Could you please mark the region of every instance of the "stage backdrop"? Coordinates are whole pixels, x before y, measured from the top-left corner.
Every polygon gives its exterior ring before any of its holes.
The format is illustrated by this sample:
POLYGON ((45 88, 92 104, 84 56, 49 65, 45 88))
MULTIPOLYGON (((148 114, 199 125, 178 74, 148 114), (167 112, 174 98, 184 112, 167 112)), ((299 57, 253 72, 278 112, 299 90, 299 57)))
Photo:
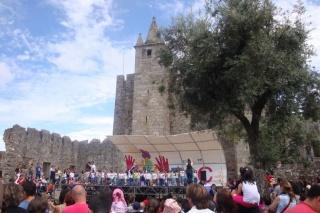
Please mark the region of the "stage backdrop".
POLYGON ((118 148, 124 155, 132 156, 137 164, 143 160, 141 153, 141 149, 150 153, 151 157, 150 159, 155 163, 157 161, 154 159, 160 155, 168 159, 170 168, 185 168, 188 158, 192 160, 194 169, 198 170, 201 169, 207 171, 207 175, 208 184, 224 185, 226 182, 227 173, 225 157, 222 147, 216 135, 213 131, 207 130, 205 131, 193 132, 175 135, 162 136, 146 135, 123 135, 107 136, 118 148))

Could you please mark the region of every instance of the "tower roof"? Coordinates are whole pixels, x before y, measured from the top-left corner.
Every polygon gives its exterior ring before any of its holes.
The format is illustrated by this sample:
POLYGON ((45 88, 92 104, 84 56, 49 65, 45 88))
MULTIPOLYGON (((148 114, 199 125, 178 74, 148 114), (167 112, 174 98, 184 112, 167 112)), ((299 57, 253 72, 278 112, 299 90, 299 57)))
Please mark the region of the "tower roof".
POLYGON ((159 32, 155 17, 153 17, 152 20, 149 30, 147 38, 145 44, 158 43, 162 42, 160 32, 159 32))
POLYGON ((144 41, 143 43, 143 39, 141 34, 140 32, 137 40, 136 45, 136 46, 143 45, 144 41))

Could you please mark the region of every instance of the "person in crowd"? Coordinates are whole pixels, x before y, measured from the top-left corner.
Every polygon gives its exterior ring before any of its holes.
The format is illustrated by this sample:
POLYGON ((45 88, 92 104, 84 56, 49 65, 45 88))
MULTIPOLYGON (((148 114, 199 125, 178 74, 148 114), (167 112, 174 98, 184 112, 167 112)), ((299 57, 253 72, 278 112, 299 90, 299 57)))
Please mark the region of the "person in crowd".
POLYGON ((46 189, 46 193, 50 195, 51 197, 55 189, 55 185, 51 182, 47 185, 46 189))
POLYGON ((47 199, 43 198, 45 197, 36 196, 30 203, 27 210, 28 210, 28 213, 47 213, 49 209, 49 205, 47 199))
POLYGON ((22 173, 20 173, 15 181, 15 184, 23 185, 26 180, 25 175, 22 173))
POLYGON ((237 213, 237 207, 235 203, 234 203, 231 195, 230 192, 225 189, 220 189, 216 194, 214 198, 216 205, 216 212, 219 213, 237 213))
POLYGON ((24 200, 19 204, 19 208, 20 207, 27 210, 30 203, 34 198, 36 194, 36 184, 34 182, 30 181, 25 181, 23 185, 22 185, 24 193, 24 200))
POLYGON ((91 200, 89 203, 89 209, 90 209, 92 213, 110 213, 112 202, 112 191, 109 189, 108 189, 104 191, 99 191, 91 200))
POLYGON ((187 179, 187 184, 189 184, 193 183, 193 178, 194 170, 191 164, 191 160, 189 158, 187 161, 186 171, 185 172, 187 179))
POLYGON ((241 182, 238 186, 236 190, 233 190, 232 195, 234 202, 236 202, 239 206, 239 211, 242 212, 257 212, 259 211, 258 206, 260 202, 260 195, 255 181, 254 178, 252 169, 248 167, 245 167, 241 177, 241 182))
POLYGON ((127 209, 128 209, 127 204, 125 200, 123 191, 120 189, 118 188, 114 190, 113 193, 112 198, 113 196, 113 200, 111 208, 111 212, 114 213, 126 213, 127 209))
POLYGON ((209 195, 212 196, 212 199, 217 191, 217 188, 215 184, 212 184, 209 191, 209 195))
POLYGON ((207 208, 209 207, 208 200, 208 193, 206 189, 202 186, 198 184, 191 184, 187 187, 186 194, 186 195, 192 207, 188 213, 212 213, 214 212, 207 208))
POLYGON ((127 212, 130 213, 137 213, 144 212, 143 206, 142 203, 138 202, 133 202, 128 208, 127 212))
POLYGON ((66 193, 64 200, 65 206, 70 206, 74 204, 75 204, 75 202, 73 198, 72 192, 70 189, 70 191, 66 193))
POLYGON ((148 205, 145 206, 145 211, 143 212, 148 213, 157 213, 159 210, 160 204, 159 200, 158 200, 154 198, 150 198, 149 197, 148 202, 149 200, 148 205))
POLYGON ((39 179, 41 176, 41 170, 42 170, 38 161, 36 168, 36 179, 39 179))
POLYGON ((91 164, 91 172, 94 172, 95 174, 96 170, 96 166, 94 161, 92 161, 91 164))
POLYGON ((56 170, 54 166, 51 166, 50 169, 50 182, 54 184, 55 184, 56 178, 56 170))
POLYGON ((163 213, 179 213, 181 212, 181 208, 178 204, 177 201, 171 198, 167 199, 166 199, 164 203, 164 206, 163 213))
POLYGON ((320 213, 320 185, 316 184, 314 186, 313 184, 309 190, 308 190, 306 198, 303 202, 301 202, 294 207, 293 208, 289 208, 283 213, 320 213))
POLYGON ((67 206, 69 206, 67 203, 71 205, 74 204, 72 197, 71 190, 71 189, 67 187, 61 190, 59 197, 59 204, 57 205, 55 205, 51 202, 49 203, 53 213, 61 213, 63 209, 67 206), (70 199, 73 202, 70 204, 70 199), (68 197, 67 195, 68 193, 68 197))
POLYGON ((181 207, 182 212, 187 212, 191 209, 190 204, 188 200, 189 199, 178 198, 177 201, 181 207))
POLYGON ((86 199, 86 192, 83 186, 79 185, 77 185, 73 187, 72 192, 72 197, 75 202, 73 205, 68 206, 63 209, 62 213, 88 213, 89 211, 88 204, 87 206, 86 199))
POLYGON ((296 198, 291 185, 287 180, 282 180, 280 183, 280 189, 281 193, 274 199, 272 203, 269 207, 270 210, 277 213, 282 213, 288 208, 294 207, 297 203, 296 198))
POLYGON ((272 201, 274 199, 279 195, 280 195, 281 191, 280 182, 281 184, 282 178, 277 178, 277 180, 276 184, 273 185, 273 191, 271 193, 271 197, 272 201))
POLYGON ((3 197, 3 201, 2 212, 5 213, 25 213, 28 212, 24 209, 18 206, 21 201, 23 198, 23 190, 22 186, 13 183, 9 183, 9 184, 4 185, 3 197))

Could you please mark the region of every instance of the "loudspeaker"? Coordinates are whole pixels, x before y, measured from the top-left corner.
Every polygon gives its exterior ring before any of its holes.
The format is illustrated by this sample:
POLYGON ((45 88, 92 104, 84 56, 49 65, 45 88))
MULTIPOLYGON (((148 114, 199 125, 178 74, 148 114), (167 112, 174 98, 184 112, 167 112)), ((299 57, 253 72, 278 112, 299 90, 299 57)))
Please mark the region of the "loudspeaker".
POLYGON ((206 175, 206 171, 201 171, 200 174, 200 181, 206 181, 207 179, 206 175))

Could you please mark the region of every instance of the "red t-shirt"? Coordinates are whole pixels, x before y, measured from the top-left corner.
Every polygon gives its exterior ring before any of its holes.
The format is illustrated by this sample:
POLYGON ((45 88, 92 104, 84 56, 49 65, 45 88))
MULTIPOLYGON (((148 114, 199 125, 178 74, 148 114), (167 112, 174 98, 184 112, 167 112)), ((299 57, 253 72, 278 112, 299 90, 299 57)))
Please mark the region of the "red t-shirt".
POLYGON ((63 213, 88 213, 89 211, 88 205, 85 203, 78 203, 74 204, 70 206, 65 207, 62 212, 63 213))
POLYGON ((283 213, 317 213, 316 211, 307 204, 303 202, 300 203, 294 207, 293 208, 289 208, 283 213))

